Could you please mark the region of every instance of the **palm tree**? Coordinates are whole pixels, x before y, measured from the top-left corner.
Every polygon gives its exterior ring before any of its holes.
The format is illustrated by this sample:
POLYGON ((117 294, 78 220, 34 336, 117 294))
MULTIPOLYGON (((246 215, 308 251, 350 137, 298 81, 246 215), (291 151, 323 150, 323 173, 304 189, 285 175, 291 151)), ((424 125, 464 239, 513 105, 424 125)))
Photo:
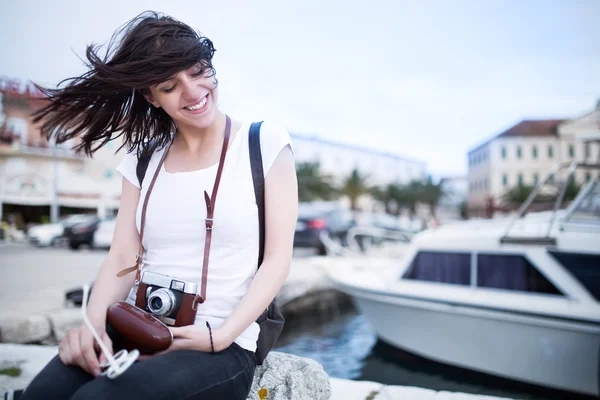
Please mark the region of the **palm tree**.
POLYGON ((424 185, 422 181, 414 180, 407 185, 403 188, 402 193, 405 203, 408 207, 412 216, 416 215, 416 207, 417 203, 422 202, 424 189, 424 185))
POLYGON ((577 185, 574 180, 572 175, 570 179, 569 179, 565 190, 564 201, 570 201, 574 200, 577 195, 580 191, 581 190, 581 186, 577 185))
POLYGON ((427 176, 429 177, 422 183, 421 190, 421 194, 419 200, 425 204, 429 205, 431 214, 433 218, 436 218, 436 214, 435 211, 438 203, 444 195, 444 190, 443 190, 441 181, 436 184, 433 181, 431 176, 427 176))
POLYGON ((298 185, 299 201, 330 200, 337 198, 340 195, 331 182, 331 177, 328 175, 322 175, 320 171, 320 162, 304 162, 302 163, 298 163, 296 169, 298 181, 298 185))
POLYGON ((354 210, 358 210, 357 202, 359 197, 364 194, 368 193, 372 191, 367 182, 367 176, 362 174, 355 168, 349 177, 345 179, 340 190, 341 193, 349 197, 351 209, 354 210))
POLYGON ((396 183, 394 184, 390 184, 388 187, 389 194, 392 201, 395 205, 394 215, 399 216, 402 209, 407 207, 413 211, 415 206, 413 200, 413 196, 408 186, 401 185, 401 184, 396 183))
MULTIPOLYGON (((502 196, 502 200, 507 203, 515 205, 524 203, 535 188, 535 186, 529 185, 519 185, 510 189, 502 196)), ((553 197, 548 195, 538 194, 533 201, 535 203, 546 203, 552 201, 553 197)))
POLYGON ((502 196, 502 200, 508 203, 516 204, 520 204, 526 201, 532 191, 535 187, 528 185, 519 185, 510 189, 502 196))
POLYGON ((376 187, 372 188, 371 193, 374 199, 380 202, 384 205, 385 211, 386 213, 391 214, 392 199, 390 195, 390 191, 389 190, 391 185, 381 187, 376 187))

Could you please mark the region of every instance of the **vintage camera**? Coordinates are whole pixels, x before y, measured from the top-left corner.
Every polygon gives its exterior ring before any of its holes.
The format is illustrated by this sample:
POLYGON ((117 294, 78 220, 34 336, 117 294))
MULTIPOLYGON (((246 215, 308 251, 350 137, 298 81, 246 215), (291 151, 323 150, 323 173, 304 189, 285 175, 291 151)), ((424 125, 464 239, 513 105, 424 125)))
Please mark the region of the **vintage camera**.
POLYGON ((196 317, 196 312, 193 308, 193 301, 197 292, 197 283, 178 280, 168 276, 151 272, 144 272, 137 290, 136 306, 152 314, 167 325, 179 327, 180 326, 193 325, 196 317))

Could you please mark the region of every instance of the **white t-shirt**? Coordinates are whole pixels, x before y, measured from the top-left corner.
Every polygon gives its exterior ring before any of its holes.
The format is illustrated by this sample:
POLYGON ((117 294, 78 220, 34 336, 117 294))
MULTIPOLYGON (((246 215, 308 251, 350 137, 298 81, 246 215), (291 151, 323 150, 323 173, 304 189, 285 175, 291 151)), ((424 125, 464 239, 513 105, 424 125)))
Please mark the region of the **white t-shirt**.
MULTIPOLYGON (((231 313, 245 294, 257 270, 259 238, 258 214, 250 165, 248 140, 250 124, 244 123, 231 142, 227 154, 216 200, 206 291, 206 301, 198 306, 196 324, 204 326, 207 320, 213 329, 219 327, 231 313)), ((203 194, 205 190, 211 195, 218 167, 218 163, 201 170, 177 173, 169 173, 162 167, 151 194, 147 208, 143 245, 145 250, 142 263, 143 271, 151 271, 176 278, 201 284, 205 231, 206 207, 203 194)), ((266 122, 262 124, 260 138, 263 166, 265 177, 279 153, 286 146, 291 146, 291 140, 287 130, 266 122)), ((149 185, 164 150, 160 149, 153 154, 143 182, 135 220, 139 232, 142 206, 149 185)), ((129 182, 139 187, 136 174, 137 154, 133 152, 125 155, 117 169, 129 182)), ((239 346, 255 352, 259 331, 259 324, 253 323, 235 341, 239 346)), ((134 305, 137 287, 133 286, 126 300, 134 305)))

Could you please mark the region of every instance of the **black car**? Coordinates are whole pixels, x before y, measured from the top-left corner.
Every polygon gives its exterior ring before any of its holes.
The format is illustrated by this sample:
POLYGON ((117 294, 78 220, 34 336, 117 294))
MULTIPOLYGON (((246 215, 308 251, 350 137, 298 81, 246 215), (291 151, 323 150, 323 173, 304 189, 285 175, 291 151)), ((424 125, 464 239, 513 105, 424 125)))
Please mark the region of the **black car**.
POLYGON ((300 208, 294 238, 294 247, 309 248, 315 248, 319 255, 326 255, 326 249, 320 238, 321 233, 325 232, 332 238, 341 242, 342 245, 346 245, 346 235, 349 229, 355 225, 355 223, 352 212, 349 210, 338 208, 330 210, 310 209, 301 210, 300 208))
POLYGON ((84 215, 76 223, 65 227, 63 235, 67 239, 70 249, 79 249, 83 245, 87 245, 92 248, 93 246, 94 233, 98 227, 100 220, 100 218, 95 215, 84 215))

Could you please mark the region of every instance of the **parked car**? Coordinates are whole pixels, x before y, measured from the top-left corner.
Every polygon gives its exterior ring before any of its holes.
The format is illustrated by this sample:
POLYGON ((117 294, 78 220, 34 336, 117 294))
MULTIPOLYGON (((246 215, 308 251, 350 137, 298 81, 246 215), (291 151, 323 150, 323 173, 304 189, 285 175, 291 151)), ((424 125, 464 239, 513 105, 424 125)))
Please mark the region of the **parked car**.
POLYGON ((100 248, 109 249, 111 246, 114 234, 115 224, 116 220, 114 217, 109 219, 101 220, 98 225, 97 229, 94 233, 93 242, 93 246, 96 248, 100 248))
POLYGON ((299 208, 299 212, 294 239, 294 247, 311 248, 316 248, 318 255, 326 255, 326 249, 320 238, 321 233, 324 231, 335 240, 339 240, 342 245, 346 245, 346 235, 349 229, 356 224, 352 213, 350 210, 339 208, 325 210, 317 208, 299 208))
POLYGON ((87 220, 88 216, 84 214, 74 214, 63 217, 58 223, 41 224, 33 226, 28 229, 27 236, 29 243, 42 247, 59 245, 61 242, 65 241, 64 234, 64 229, 87 220))
POLYGON ((62 223, 58 223, 48 224, 43 224, 34 226, 28 229, 27 236, 28 241, 32 244, 40 247, 44 247, 57 245, 60 239, 63 235, 64 228, 62 223))
POLYGON ((82 245, 86 245, 90 247, 94 247, 94 234, 101 219, 95 215, 82 215, 78 222, 65 228, 64 231, 64 235, 68 242, 70 249, 79 249, 82 245))

